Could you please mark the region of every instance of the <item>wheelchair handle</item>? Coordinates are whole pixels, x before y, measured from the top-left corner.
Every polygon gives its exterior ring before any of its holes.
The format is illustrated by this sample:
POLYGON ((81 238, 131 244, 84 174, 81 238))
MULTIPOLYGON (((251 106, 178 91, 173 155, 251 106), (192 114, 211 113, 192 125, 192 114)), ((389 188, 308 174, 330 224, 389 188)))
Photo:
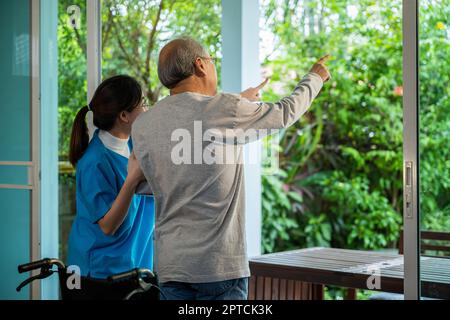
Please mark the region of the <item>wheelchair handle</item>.
POLYGON ((135 269, 125 272, 114 275, 108 277, 108 280, 114 283, 130 280, 136 280, 148 278, 154 278, 155 276, 153 272, 147 269, 143 269, 135 268, 135 269))
POLYGON ((31 262, 24 264, 18 266, 18 272, 21 273, 28 272, 36 269, 45 268, 50 268, 54 265, 55 265, 60 269, 64 269, 65 267, 64 263, 57 259, 55 259, 46 258, 41 260, 31 262))

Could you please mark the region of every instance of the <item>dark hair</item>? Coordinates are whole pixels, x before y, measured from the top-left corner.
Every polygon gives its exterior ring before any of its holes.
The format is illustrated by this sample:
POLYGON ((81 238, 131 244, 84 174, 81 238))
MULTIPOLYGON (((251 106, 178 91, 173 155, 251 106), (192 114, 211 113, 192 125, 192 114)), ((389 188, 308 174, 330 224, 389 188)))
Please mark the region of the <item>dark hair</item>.
POLYGON ((71 139, 70 143, 69 160, 74 167, 87 149, 89 142, 88 128, 86 122, 86 115, 90 109, 93 113, 94 119, 94 125, 99 129, 107 131, 112 129, 118 116, 122 111, 126 111, 130 112, 140 104, 142 100, 142 89, 140 85, 134 78, 124 75, 118 75, 105 80, 99 85, 95 92, 90 104, 81 108, 76 115, 72 129, 71 139))

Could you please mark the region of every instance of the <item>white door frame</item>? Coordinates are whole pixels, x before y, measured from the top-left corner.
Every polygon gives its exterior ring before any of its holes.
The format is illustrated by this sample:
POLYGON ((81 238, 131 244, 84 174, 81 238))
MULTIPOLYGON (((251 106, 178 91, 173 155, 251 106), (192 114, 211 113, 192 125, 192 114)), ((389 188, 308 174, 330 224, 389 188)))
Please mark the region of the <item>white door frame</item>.
MULTIPOLYGON (((40 222, 41 218, 40 205, 40 0, 30 0, 31 12, 31 95, 31 154, 32 166, 31 183, 32 187, 31 194, 31 217, 30 222, 31 226, 30 233, 30 261, 34 261, 40 259, 41 255, 41 243, 40 222)), ((31 299, 40 299, 41 295, 40 285, 40 281, 35 281, 31 284, 30 291, 31 299)), ((32 274, 37 274, 39 270, 35 270, 32 274)))
MULTIPOLYGON (((102 58, 102 39, 101 0, 86 0, 87 28, 87 104, 89 104, 97 87, 100 83, 102 78, 102 68, 101 64, 102 58)), ((90 138, 92 138, 95 129, 92 112, 89 112, 87 118, 88 129, 90 138)))
POLYGON ((404 240, 404 296, 406 300, 415 300, 420 299, 420 243, 419 188, 419 163, 418 144, 419 124, 418 120, 419 102, 419 50, 418 33, 419 21, 418 17, 419 11, 419 0, 403 0, 403 82, 404 87, 403 106, 403 149, 404 159, 403 178, 404 206, 403 210, 404 222, 404 230, 403 234, 404 240))

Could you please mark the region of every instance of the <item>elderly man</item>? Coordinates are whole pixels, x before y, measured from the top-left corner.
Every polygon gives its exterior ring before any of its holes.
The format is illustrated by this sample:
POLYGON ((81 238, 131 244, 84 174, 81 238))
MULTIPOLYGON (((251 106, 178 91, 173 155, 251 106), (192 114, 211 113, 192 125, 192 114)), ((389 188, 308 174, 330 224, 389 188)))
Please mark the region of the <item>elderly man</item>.
POLYGON ((244 175, 242 161, 242 143, 236 142, 236 131, 275 129, 287 128, 298 120, 308 109, 330 75, 324 64, 328 57, 322 58, 300 82, 291 95, 275 103, 254 103, 259 100, 259 91, 267 82, 238 94, 217 93, 217 77, 214 60, 199 43, 189 38, 179 38, 168 43, 160 52, 158 67, 159 78, 163 85, 170 89, 170 95, 160 101, 148 112, 140 116, 133 126, 132 134, 135 154, 155 196, 156 206, 155 245, 155 269, 159 276, 163 299, 187 300, 206 299, 214 300, 223 299, 232 300, 247 299, 248 278, 250 274, 246 251, 244 175), (219 133, 226 138, 232 137, 233 161, 229 162, 207 160, 202 158, 203 151, 214 145, 214 153, 225 153, 230 144, 217 142, 207 131, 219 133), (195 140, 180 149, 180 137, 187 135, 195 140), (202 151, 194 150, 200 144, 202 151), (200 127, 202 132, 195 132, 200 127))

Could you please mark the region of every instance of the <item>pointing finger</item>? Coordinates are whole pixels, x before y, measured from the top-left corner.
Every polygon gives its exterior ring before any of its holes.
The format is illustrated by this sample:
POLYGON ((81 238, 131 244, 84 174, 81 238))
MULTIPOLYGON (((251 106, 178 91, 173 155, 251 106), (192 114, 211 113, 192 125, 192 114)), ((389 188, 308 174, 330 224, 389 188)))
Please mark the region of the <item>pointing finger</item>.
POLYGON ((332 55, 328 54, 323 57, 319 59, 318 63, 321 63, 322 64, 327 62, 331 57, 331 56, 332 55))
POLYGON ((269 80, 269 78, 266 78, 260 85, 255 88, 255 89, 259 90, 263 88, 265 86, 266 86, 269 80))

